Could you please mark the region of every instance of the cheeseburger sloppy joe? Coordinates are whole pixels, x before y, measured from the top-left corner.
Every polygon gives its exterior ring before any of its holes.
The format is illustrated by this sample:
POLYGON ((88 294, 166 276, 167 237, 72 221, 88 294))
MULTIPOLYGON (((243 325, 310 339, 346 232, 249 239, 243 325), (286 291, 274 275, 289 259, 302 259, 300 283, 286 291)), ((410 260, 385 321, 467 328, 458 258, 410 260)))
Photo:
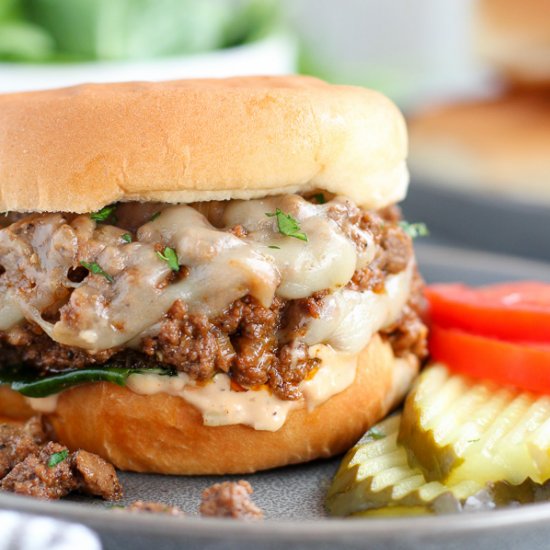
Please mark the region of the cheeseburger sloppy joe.
POLYGON ((394 205, 405 196, 408 180, 406 165, 407 138, 404 121, 394 105, 378 93, 360 88, 335 86, 306 77, 253 78, 97 85, 0 96, 0 253, 0 415, 21 418, 42 411, 62 444, 99 454, 121 469, 176 474, 220 474, 249 472, 340 453, 401 400, 425 355, 426 330, 419 317, 421 296, 411 240, 394 205))

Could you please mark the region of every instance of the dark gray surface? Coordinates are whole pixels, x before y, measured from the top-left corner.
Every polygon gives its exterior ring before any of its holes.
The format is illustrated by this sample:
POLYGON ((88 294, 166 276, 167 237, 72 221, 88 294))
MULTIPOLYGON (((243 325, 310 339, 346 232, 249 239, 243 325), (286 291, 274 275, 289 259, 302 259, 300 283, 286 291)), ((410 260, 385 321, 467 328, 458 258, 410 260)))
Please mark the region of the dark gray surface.
MULTIPOLYGON (((550 503, 486 513, 420 518, 349 520, 329 520, 324 515, 322 503, 325 492, 339 460, 333 459, 246 476, 255 489, 254 499, 266 512, 267 521, 256 523, 201 519, 196 516, 201 490, 219 478, 207 477, 176 477, 130 474, 121 474, 128 502, 138 499, 152 499, 178 505, 193 516, 184 518, 130 514, 116 509, 109 509, 100 501, 77 498, 70 502, 50 503, 0 493, 0 507, 60 517, 85 523, 95 529, 101 536, 105 549, 166 550, 178 548, 195 549, 267 549, 284 548, 322 550, 326 549, 393 548, 398 549, 475 548, 480 550, 545 548, 550 537, 550 503)), ((493 255, 428 245, 419 241, 417 251, 422 272, 429 282, 461 280, 473 284, 526 278, 550 281, 550 265, 493 255)))
POLYGON ((550 282, 550 263, 534 259, 528 259, 443 245, 430 243, 426 240, 419 239, 415 245, 416 253, 421 273, 428 283, 437 282, 452 282, 459 281, 473 285, 479 285, 512 280, 539 280, 550 282))
POLYGON ((408 196, 402 206, 405 217, 411 221, 422 221, 427 224, 434 239, 454 245, 540 259, 550 261, 550 205, 522 202, 503 195, 456 189, 418 180, 413 177, 408 196))
MULTIPOLYGON (((316 519, 324 515, 323 498, 332 477, 338 467, 339 459, 320 461, 256 474, 252 476, 224 476, 222 480, 232 480, 247 479, 254 485, 254 500, 264 511, 267 519, 291 520, 298 518, 305 520, 316 519)), ((176 477, 127 473, 122 473, 120 477, 127 496, 122 504, 132 502, 138 498, 144 500, 158 500, 178 506, 188 514, 197 515, 202 491, 207 487, 219 481, 219 476, 204 476, 192 478, 182 476, 176 477)), ((85 497, 75 497, 72 502, 90 504, 103 508, 105 504, 100 500, 91 501, 85 497)))

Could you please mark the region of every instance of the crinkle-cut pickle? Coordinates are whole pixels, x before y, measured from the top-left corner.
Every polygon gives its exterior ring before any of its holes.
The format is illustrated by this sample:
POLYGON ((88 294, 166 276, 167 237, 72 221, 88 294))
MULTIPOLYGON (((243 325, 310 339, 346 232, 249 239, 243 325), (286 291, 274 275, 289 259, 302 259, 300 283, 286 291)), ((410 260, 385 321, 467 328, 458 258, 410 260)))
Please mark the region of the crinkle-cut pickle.
POLYGON ((406 450, 397 443, 400 415, 395 415, 383 421, 361 439, 356 446, 347 453, 331 485, 326 501, 326 507, 330 514, 338 516, 393 515, 411 515, 434 512, 434 505, 442 495, 448 494, 459 503, 482 489, 476 482, 465 482, 452 487, 448 487, 438 482, 427 482, 421 470, 408 465, 406 450))
POLYGON ((402 415, 391 416, 370 430, 346 455, 329 489, 325 505, 331 515, 361 517, 416 515, 451 512, 471 508, 486 508, 547 500, 550 496, 550 466, 550 398, 470 380, 462 376, 450 374, 444 366, 435 365, 421 374, 406 402, 402 415))
POLYGON ((501 387, 489 382, 474 381, 460 375, 453 375, 442 365, 435 365, 423 372, 406 400, 398 440, 407 450, 409 462, 419 468, 428 480, 435 480, 452 485, 467 480, 473 480, 484 486, 488 482, 503 481, 517 486, 528 479, 541 484, 550 479, 550 396, 540 396, 510 388, 501 387))

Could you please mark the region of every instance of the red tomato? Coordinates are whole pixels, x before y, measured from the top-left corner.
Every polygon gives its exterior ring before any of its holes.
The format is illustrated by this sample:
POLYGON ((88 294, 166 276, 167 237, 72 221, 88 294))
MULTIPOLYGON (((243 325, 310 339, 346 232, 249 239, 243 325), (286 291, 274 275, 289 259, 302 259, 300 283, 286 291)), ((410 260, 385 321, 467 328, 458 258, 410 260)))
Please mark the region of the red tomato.
POLYGON ((443 327, 456 328, 481 335, 490 336, 506 340, 550 343, 550 284, 538 282, 516 282, 477 288, 471 288, 461 284, 438 284, 427 287, 425 292, 430 305, 432 322, 443 327))
POLYGON ((437 325, 432 325, 430 333, 429 347, 432 359, 443 363, 452 371, 475 378, 490 379, 502 385, 512 385, 522 389, 538 393, 550 393, 550 345, 545 345, 529 343, 513 343, 468 333, 458 329, 443 328, 437 325))

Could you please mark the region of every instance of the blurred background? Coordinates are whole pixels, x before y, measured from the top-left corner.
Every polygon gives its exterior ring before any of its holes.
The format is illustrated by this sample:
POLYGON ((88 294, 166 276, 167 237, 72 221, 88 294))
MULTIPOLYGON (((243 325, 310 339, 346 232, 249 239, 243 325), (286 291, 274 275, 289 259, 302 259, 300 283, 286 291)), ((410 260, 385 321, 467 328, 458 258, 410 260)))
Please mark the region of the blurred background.
POLYGON ((378 89, 396 101, 408 117, 411 140, 411 190, 402 208, 410 221, 427 223, 431 241, 550 260, 550 87, 550 0, 391 0, 134 0, 0 0, 0 93, 62 86, 85 82, 172 79, 199 76, 302 73, 318 76, 331 82, 362 85, 378 89))

